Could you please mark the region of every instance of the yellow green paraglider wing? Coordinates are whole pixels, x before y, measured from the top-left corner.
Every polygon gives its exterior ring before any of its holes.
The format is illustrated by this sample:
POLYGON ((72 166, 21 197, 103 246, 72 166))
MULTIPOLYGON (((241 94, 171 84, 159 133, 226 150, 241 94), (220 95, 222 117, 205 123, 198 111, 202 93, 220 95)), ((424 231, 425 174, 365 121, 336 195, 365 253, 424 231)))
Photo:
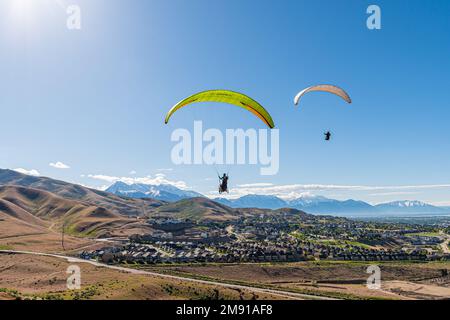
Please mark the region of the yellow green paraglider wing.
POLYGON ((181 101, 171 108, 165 118, 166 125, 173 114, 180 109, 190 104, 201 102, 215 102, 231 104, 240 107, 249 111, 262 120, 265 124, 271 128, 275 126, 272 118, 265 108, 253 99, 243 94, 227 90, 210 90, 195 94, 181 101))
POLYGON ((296 104, 297 106, 300 100, 303 96, 304 95, 309 92, 318 91, 326 92, 334 94, 340 97, 346 101, 346 102, 351 103, 352 101, 349 95, 342 89, 336 86, 332 85, 315 85, 317 86, 312 86, 305 89, 299 92, 294 99, 295 106, 296 104))

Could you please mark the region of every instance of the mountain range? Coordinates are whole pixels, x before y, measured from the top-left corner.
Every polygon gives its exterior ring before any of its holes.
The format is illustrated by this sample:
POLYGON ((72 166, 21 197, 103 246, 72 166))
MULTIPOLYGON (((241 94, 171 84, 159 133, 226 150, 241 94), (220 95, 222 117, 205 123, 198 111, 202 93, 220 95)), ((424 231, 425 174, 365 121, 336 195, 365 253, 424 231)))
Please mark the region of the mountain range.
MULTIPOLYGON (((270 209, 274 210, 282 208, 292 208, 314 214, 320 214, 344 216, 354 216, 406 214, 443 214, 450 213, 449 208, 442 207, 438 207, 418 201, 405 200, 372 205, 363 201, 352 200, 352 199, 342 201, 319 196, 304 195, 295 199, 285 200, 275 196, 269 195, 247 195, 236 199, 219 198, 213 199, 216 202, 232 208, 247 208, 270 209)), ((134 184, 129 185, 122 182, 116 182, 105 191, 119 195, 134 198, 150 198, 169 202, 173 202, 185 199, 205 197, 199 193, 192 191, 182 190, 171 185, 156 185, 134 184)))
POLYGON ((399 214, 443 214, 450 213, 450 209, 443 207, 438 207, 418 201, 405 200, 379 204, 377 205, 372 205, 363 201, 349 200, 342 201, 319 196, 304 196, 291 200, 284 200, 274 196, 258 195, 248 195, 235 199, 216 198, 215 201, 235 208, 268 208, 272 209, 285 208, 292 208, 315 214, 321 214, 345 216, 349 216, 382 214, 386 215, 399 214))
POLYGON ((302 215, 306 213, 293 209, 271 210, 267 209, 243 208, 232 208, 202 196, 192 197, 198 195, 194 192, 184 191, 172 186, 158 186, 148 187, 152 192, 147 191, 147 186, 140 186, 139 190, 134 186, 115 184, 116 190, 112 190, 121 194, 120 186, 130 191, 129 195, 140 196, 144 198, 136 198, 93 189, 79 185, 46 177, 29 176, 12 170, 0 169, 0 233, 3 237, 22 236, 27 235, 40 237, 45 235, 51 237, 53 242, 60 242, 60 232, 64 229, 67 234, 80 237, 99 238, 148 233, 151 227, 147 222, 148 218, 166 217, 170 218, 189 219, 195 221, 232 221, 243 217, 256 215, 289 214, 302 215), (162 193, 171 199, 186 198, 181 200, 171 202, 150 198, 153 194, 162 197, 162 193), (132 193, 133 189, 142 194, 132 193))
MULTIPOLYGON (((173 203, 187 204, 181 200, 198 199, 190 204, 197 206, 201 198, 206 199, 202 194, 194 191, 180 189, 172 185, 166 184, 157 185, 133 184, 129 185, 122 182, 116 182, 105 191, 101 191, 66 182, 44 177, 38 177, 26 175, 10 170, 0 169, 0 186, 4 185, 44 191, 49 193, 53 196, 67 200, 80 202, 84 205, 91 206, 94 211, 96 207, 107 210, 108 214, 131 217, 149 214, 159 211, 170 212, 173 203)), ((445 214, 450 213, 450 208, 434 206, 423 202, 407 200, 373 205, 362 201, 350 200, 341 201, 320 196, 305 195, 291 200, 285 200, 275 196, 265 195, 248 195, 235 199, 217 198, 212 200, 216 203, 235 209, 241 208, 266 209, 275 210, 283 208, 289 208, 314 214, 346 216, 392 215, 397 214, 445 214)), ((29 194, 23 188, 14 191, 19 194, 29 194)), ((211 203, 206 206, 213 207, 216 205, 211 203)), ((176 211, 181 211, 179 204, 176 211)), ((203 208, 207 205, 202 203, 203 208)))
MULTIPOLYGON (((41 230, 43 226, 53 230, 60 230, 64 224, 66 232, 75 235, 95 237, 105 237, 113 234, 122 235, 144 232, 149 227, 139 222, 136 217, 148 215, 155 212, 157 208, 166 204, 165 202, 153 199, 136 199, 121 197, 110 193, 84 187, 80 185, 44 177, 38 177, 26 175, 10 170, 0 169, 0 221, 7 221, 2 225, 4 233, 19 227, 20 232, 27 233, 26 229, 41 230)), ((33 234, 38 232, 33 230, 33 234)))
POLYGON ((149 198, 164 201, 173 202, 185 199, 200 197, 203 197, 203 195, 194 191, 182 190, 172 185, 168 184, 153 185, 145 184, 127 184, 123 182, 119 181, 116 182, 107 189, 105 191, 116 195, 139 199, 145 198, 149 198))

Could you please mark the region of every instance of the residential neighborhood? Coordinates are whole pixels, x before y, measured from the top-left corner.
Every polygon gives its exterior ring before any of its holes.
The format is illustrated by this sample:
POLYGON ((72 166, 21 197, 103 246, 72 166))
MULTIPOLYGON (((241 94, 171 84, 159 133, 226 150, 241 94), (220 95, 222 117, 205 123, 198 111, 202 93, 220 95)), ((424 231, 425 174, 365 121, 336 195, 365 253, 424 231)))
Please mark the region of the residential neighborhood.
POLYGON ((448 238, 446 234, 437 232, 439 228, 435 226, 367 222, 350 220, 343 218, 317 216, 305 214, 291 214, 287 213, 282 215, 265 215, 243 218, 233 222, 195 222, 188 219, 162 218, 150 218, 147 223, 154 229, 151 234, 130 236, 127 241, 97 250, 82 252, 80 256, 85 259, 93 259, 108 263, 126 263, 149 264, 172 263, 247 263, 270 262, 290 262, 324 260, 337 261, 415 261, 450 260, 450 254, 442 249, 448 238))

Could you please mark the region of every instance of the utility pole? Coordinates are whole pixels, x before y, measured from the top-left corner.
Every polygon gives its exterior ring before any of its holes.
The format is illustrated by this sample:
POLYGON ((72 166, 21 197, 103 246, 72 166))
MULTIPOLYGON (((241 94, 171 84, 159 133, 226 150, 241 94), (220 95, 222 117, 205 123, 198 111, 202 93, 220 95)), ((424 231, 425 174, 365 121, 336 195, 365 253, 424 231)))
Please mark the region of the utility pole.
POLYGON ((67 251, 65 249, 64 243, 65 227, 65 220, 63 220, 62 229, 62 233, 61 240, 63 251, 67 251))

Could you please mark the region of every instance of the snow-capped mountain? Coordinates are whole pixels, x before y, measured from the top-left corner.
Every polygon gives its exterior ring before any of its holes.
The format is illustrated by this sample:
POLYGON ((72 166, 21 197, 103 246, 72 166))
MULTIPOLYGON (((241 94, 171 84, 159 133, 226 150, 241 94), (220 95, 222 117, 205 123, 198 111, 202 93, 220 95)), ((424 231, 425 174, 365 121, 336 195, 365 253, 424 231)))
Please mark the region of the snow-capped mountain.
POLYGON ((240 198, 231 200, 223 198, 217 198, 213 200, 215 201, 233 208, 257 208, 272 209, 276 209, 288 207, 285 201, 275 196, 265 195, 247 195, 240 198))
POLYGON ((166 184, 157 185, 137 184, 128 184, 119 181, 110 186, 106 191, 117 195, 122 196, 133 198, 149 198, 171 202, 178 201, 184 199, 198 197, 204 197, 201 194, 193 191, 186 190, 182 190, 172 185, 166 184))
POLYGON ((334 200, 326 198, 326 197, 310 195, 302 195, 302 196, 292 200, 288 201, 289 205, 294 206, 298 206, 303 207, 312 206, 321 203, 330 202, 334 201, 334 200))
POLYGON ((399 201, 376 205, 374 206, 363 201, 351 200, 353 199, 342 201, 319 196, 305 195, 292 200, 284 200, 274 196, 260 195, 249 195, 240 198, 231 200, 222 198, 214 199, 215 201, 234 208, 262 208, 269 209, 292 208, 314 214, 323 214, 345 216, 349 215, 356 216, 388 214, 419 214, 450 213, 449 209, 433 206, 429 204, 418 201, 399 201))
POLYGON ((231 200, 222 198, 220 198, 214 200, 228 206, 236 208, 262 208, 269 209, 292 208, 316 214, 356 214, 354 213, 364 214, 371 213, 376 210, 374 207, 367 203, 360 201, 351 200, 341 201, 318 196, 312 196, 306 195, 292 200, 286 201, 275 196, 259 195, 248 195, 240 198, 231 200))
POLYGON ((420 201, 405 200, 403 201, 396 201, 387 203, 379 204, 375 206, 377 209, 387 213, 428 213, 426 214, 435 213, 443 213, 449 211, 444 208, 434 206, 420 201))
POLYGON ((334 214, 338 215, 345 214, 368 214, 372 213, 377 210, 371 205, 365 202, 361 201, 351 200, 353 199, 342 201, 336 200, 323 197, 317 197, 312 199, 306 199, 301 198, 293 200, 288 203, 290 207, 301 210, 311 213, 320 214, 328 214, 332 215, 334 214))
MULTIPOLYGON (((353 200, 352 199, 344 201, 326 198, 322 196, 306 195, 290 200, 285 200, 275 196, 267 195, 247 195, 236 199, 216 198, 214 201, 233 208, 252 208, 269 209, 292 208, 307 212, 313 214, 321 214, 341 216, 358 216, 371 215, 394 214, 427 214, 450 213, 450 209, 441 207, 437 207, 423 202, 407 200, 380 204, 374 206, 366 202, 353 200)), ((192 198, 204 196, 194 191, 182 190, 172 185, 167 184, 157 185, 135 184, 128 185, 122 182, 116 182, 105 191, 118 195, 133 198, 149 198, 171 202, 192 198)))

